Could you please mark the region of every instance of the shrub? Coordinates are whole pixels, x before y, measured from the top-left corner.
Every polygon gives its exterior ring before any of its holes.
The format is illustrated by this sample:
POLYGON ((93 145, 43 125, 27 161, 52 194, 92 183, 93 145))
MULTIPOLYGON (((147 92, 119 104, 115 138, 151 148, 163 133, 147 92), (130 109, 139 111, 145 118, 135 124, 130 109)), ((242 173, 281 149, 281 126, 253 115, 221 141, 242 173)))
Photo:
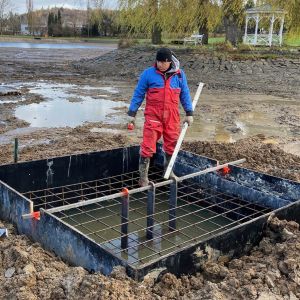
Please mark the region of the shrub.
POLYGON ((220 43, 219 43, 215 45, 215 49, 218 51, 223 52, 230 52, 234 51, 234 48, 232 44, 228 41, 220 43))
POLYGON ((128 38, 123 38, 119 40, 118 44, 118 48, 121 49, 128 48, 133 46, 137 44, 138 43, 137 40, 128 38))
POLYGON ((241 43, 239 45, 238 43, 238 48, 239 52, 246 52, 253 51, 253 47, 250 47, 252 46, 247 44, 241 43))

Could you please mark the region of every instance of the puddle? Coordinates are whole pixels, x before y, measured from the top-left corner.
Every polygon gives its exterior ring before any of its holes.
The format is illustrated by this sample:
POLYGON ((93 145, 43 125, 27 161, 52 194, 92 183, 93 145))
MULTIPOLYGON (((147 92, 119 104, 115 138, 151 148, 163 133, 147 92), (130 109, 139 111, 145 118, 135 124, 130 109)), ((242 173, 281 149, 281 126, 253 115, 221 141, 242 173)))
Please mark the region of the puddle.
POLYGON ((230 143, 235 142, 235 139, 231 133, 225 130, 227 129, 221 125, 217 124, 212 121, 211 122, 200 120, 196 120, 191 127, 187 131, 185 140, 204 140, 222 142, 226 143, 230 143))
POLYGON ((25 127, 23 128, 19 128, 8 131, 0 135, 0 144, 11 144, 14 142, 14 138, 19 137, 23 135, 30 134, 37 131, 43 129, 41 128, 33 128, 25 127))
POLYGON ((8 85, 0 84, 0 101, 1 103, 5 103, 6 102, 2 101, 2 97, 7 96, 17 96, 21 95, 21 93, 18 89, 17 86, 13 85, 8 85))
POLYGON ((200 120, 195 120, 192 126, 188 130, 186 136, 186 140, 196 140, 194 139, 203 140, 230 143, 234 142, 239 139, 259 134, 263 134, 267 136, 286 136, 290 135, 290 130, 286 127, 278 124, 270 117, 266 114, 262 112, 257 112, 248 112, 242 113, 235 117, 234 124, 233 126, 229 126, 225 124, 218 124, 216 120, 212 119, 203 120, 200 116, 200 120))
POLYGON ((240 133, 244 136, 252 136, 258 134, 264 134, 267 136, 278 136, 288 135, 289 129, 276 123, 268 114, 261 112, 251 111, 253 112, 245 112, 240 114, 237 118, 235 122, 236 126, 240 129, 240 133))
POLYGON ((0 97, 0 104, 11 103, 19 103, 25 101, 26 99, 25 97, 21 97, 21 98, 13 100, 2 100, 0 97))
POLYGON ((124 130, 109 128, 101 128, 93 127, 90 131, 90 132, 95 133, 106 133, 119 134, 123 134, 124 132, 124 130))
POLYGON ((285 152, 299 156, 300 156, 300 142, 295 142, 287 144, 283 148, 285 152))
POLYGON ((32 87, 32 83, 25 85, 29 87, 29 92, 42 96, 46 101, 39 103, 34 103, 16 108, 15 114, 17 118, 24 120, 29 123, 33 127, 74 127, 81 125, 85 122, 102 122, 112 124, 118 124, 119 122, 118 118, 115 118, 112 114, 116 112, 115 109, 127 106, 127 103, 119 101, 113 101, 106 98, 120 92, 116 88, 108 87, 102 87, 90 89, 89 85, 83 87, 72 84, 55 84, 41 81, 36 83, 34 87, 32 87), (81 90, 96 90, 108 92, 110 94, 105 97, 95 95, 95 91, 90 95, 80 93, 81 90))

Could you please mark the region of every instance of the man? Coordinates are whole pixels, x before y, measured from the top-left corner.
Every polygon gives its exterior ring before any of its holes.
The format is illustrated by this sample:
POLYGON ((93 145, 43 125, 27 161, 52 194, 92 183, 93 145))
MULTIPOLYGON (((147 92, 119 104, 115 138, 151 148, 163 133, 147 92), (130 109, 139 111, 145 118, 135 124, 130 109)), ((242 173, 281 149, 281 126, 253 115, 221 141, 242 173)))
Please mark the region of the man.
POLYGON ((156 62, 154 66, 146 69, 141 75, 138 83, 134 92, 128 112, 128 116, 129 122, 134 124, 137 111, 143 101, 146 93, 145 120, 143 134, 143 140, 141 144, 139 168, 140 176, 139 185, 144 186, 149 184, 148 174, 150 159, 156 151, 156 143, 163 135, 163 147, 166 157, 165 166, 167 166, 174 151, 175 146, 180 133, 180 125, 179 102, 180 101, 185 111, 186 115, 184 121, 191 125, 193 121, 193 112, 192 103, 186 77, 183 70, 179 69, 179 62, 174 53, 169 48, 160 48, 156 54, 156 62))

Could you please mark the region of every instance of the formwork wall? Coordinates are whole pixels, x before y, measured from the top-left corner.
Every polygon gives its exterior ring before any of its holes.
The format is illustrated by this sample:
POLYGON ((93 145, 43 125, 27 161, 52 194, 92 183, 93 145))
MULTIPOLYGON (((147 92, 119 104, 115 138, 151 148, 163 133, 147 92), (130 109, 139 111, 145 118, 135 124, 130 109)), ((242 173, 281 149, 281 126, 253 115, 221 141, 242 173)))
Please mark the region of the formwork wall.
MULTIPOLYGON (((127 268, 128 274, 137 279, 141 279, 147 272, 156 267, 165 267, 170 271, 177 274, 192 271, 195 265, 194 253, 201 249, 205 254, 208 246, 220 253, 236 256, 248 251, 253 245, 258 243, 260 239, 270 213, 265 214, 217 234, 200 242, 192 243, 187 247, 171 255, 163 257, 159 260, 150 262, 138 268, 131 267, 125 260, 117 258, 111 253, 101 247, 91 239, 46 211, 42 209, 40 220, 32 219, 22 220, 22 214, 28 214, 32 209, 32 202, 20 194, 28 191, 76 183, 115 175, 136 170, 138 169, 139 146, 55 158, 9 165, 0 166, 0 217, 16 224, 20 233, 25 233, 34 240, 40 242, 46 249, 51 250, 68 262, 74 265, 79 265, 89 270, 100 271, 104 274, 109 274, 115 265, 122 265, 127 268)), ((299 206, 300 196, 300 184, 238 167, 231 166, 232 172, 224 177, 217 172, 211 173, 196 177, 192 180, 204 186, 223 191, 253 203, 263 204, 269 207, 277 216, 300 222, 300 210, 299 206)), ((175 166, 175 171, 179 176, 195 172, 205 168, 217 165, 217 161, 180 150, 175 166)), ((158 148, 158 152, 154 160, 155 164, 162 167, 164 156, 160 145, 158 148)))

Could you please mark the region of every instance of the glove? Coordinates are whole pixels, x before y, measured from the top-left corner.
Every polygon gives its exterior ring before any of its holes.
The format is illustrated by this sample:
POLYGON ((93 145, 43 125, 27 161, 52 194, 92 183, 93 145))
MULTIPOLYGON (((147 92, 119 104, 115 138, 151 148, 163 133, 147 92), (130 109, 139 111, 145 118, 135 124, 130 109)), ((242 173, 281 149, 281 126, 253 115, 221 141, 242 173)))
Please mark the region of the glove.
POLYGON ((187 122, 189 127, 193 122, 193 116, 185 116, 184 121, 184 123, 187 122))
POLYGON ((135 122, 136 118, 131 116, 128 116, 127 114, 127 125, 130 124, 131 124, 135 125, 135 122))

